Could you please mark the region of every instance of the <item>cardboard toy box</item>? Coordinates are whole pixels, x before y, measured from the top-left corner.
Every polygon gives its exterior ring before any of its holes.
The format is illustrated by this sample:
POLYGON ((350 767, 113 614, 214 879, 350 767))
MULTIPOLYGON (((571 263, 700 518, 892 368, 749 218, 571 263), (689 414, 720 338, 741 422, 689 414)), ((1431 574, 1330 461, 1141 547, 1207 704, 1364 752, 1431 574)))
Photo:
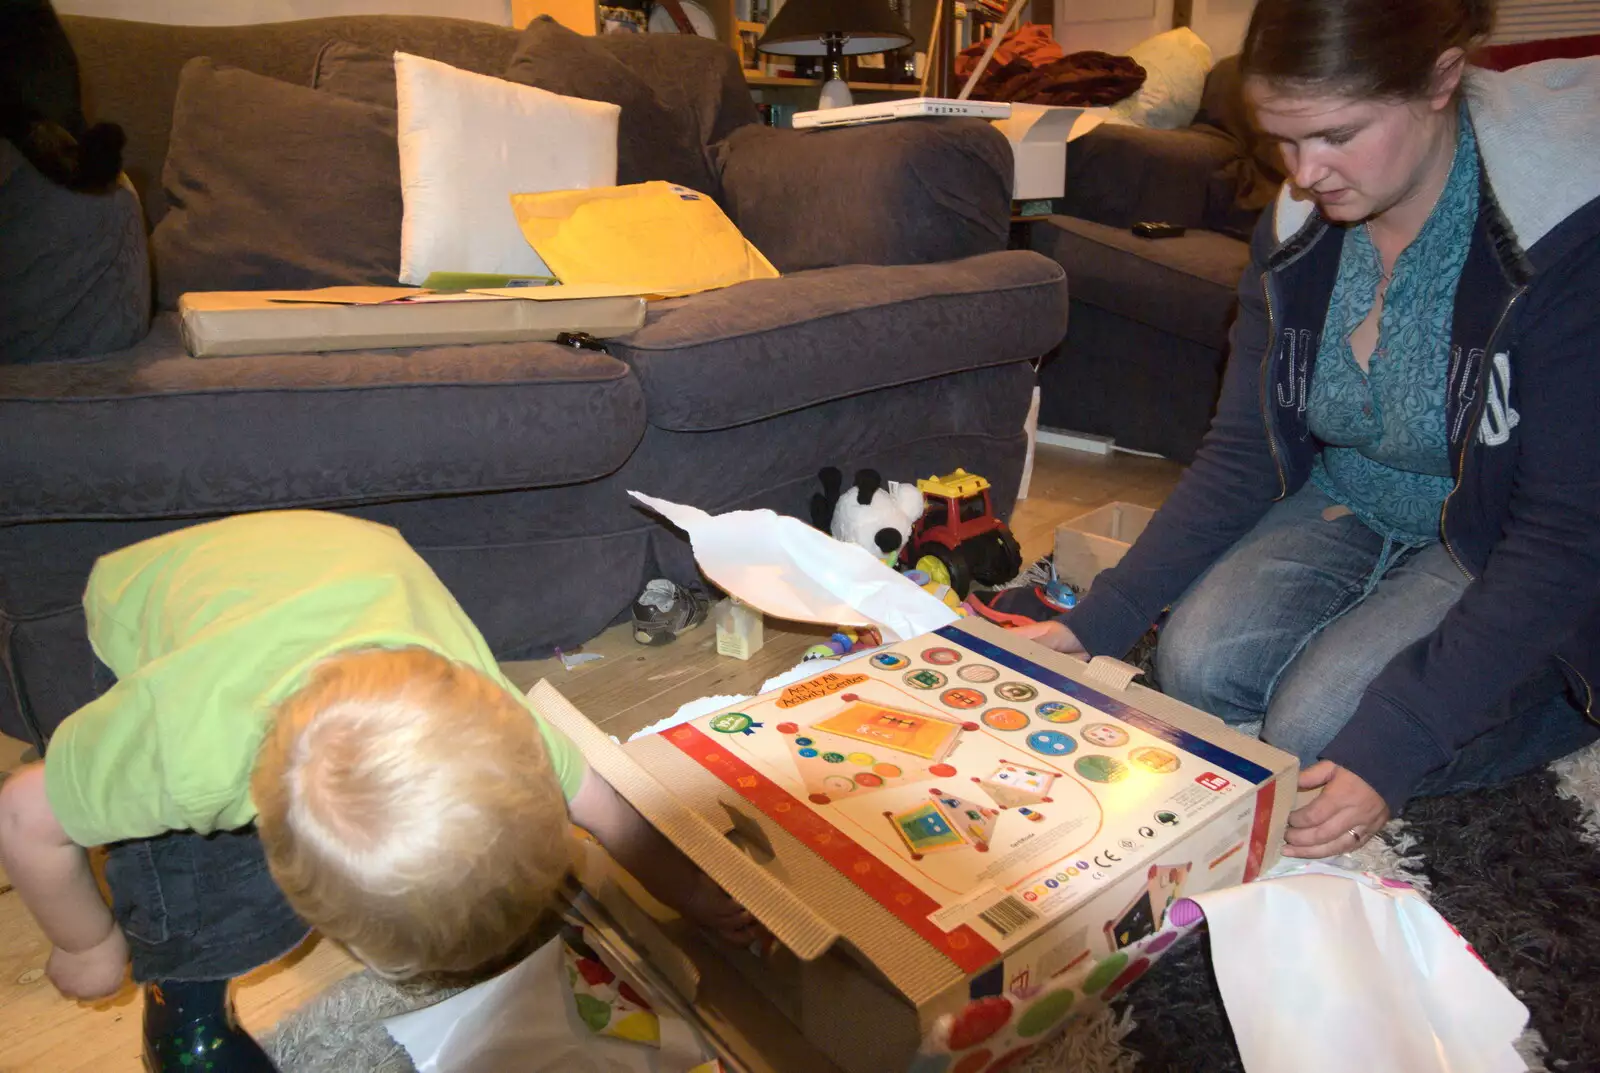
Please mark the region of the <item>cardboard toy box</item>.
POLYGON ((1056 530, 1054 560, 1058 577, 1082 588, 1087 588, 1096 574, 1117 564, 1156 514, 1151 508, 1118 501, 1110 503, 1062 523, 1056 530))
MULTIPOLYGON (((1275 863, 1295 793, 1296 759, 1163 695, 1131 683, 1132 669, 1109 659, 1086 664, 1015 639, 987 622, 970 619, 626 745, 613 742, 544 682, 531 695, 543 716, 573 737, 593 767, 770 930, 778 943, 770 952, 726 954, 751 992, 762 994, 828 1062, 849 1073, 891 1073, 909 1068, 936 1019, 960 1012, 975 998, 1029 990, 1102 965, 1161 929, 1167 907, 1182 896, 1253 879, 1275 863)), ((726 969, 682 948, 652 956, 696 966, 679 980, 713 979, 726 969)), ((753 1068, 816 1073, 815 1061, 750 1056, 753 1068)))
POLYGON ((552 341, 562 332, 586 332, 601 339, 625 335, 643 326, 646 300, 638 296, 554 298, 563 288, 529 288, 525 297, 479 294, 437 296, 419 288, 348 286, 306 291, 198 292, 181 294, 179 301, 180 326, 185 345, 193 357, 210 357, 507 342, 552 341))

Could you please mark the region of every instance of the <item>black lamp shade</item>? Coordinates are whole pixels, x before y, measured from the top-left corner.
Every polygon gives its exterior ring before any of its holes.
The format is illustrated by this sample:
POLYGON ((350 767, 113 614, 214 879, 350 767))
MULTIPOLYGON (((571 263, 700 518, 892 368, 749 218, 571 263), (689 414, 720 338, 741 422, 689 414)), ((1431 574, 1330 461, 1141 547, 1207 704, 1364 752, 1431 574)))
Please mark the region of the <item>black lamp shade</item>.
POLYGON ((842 54, 851 55, 887 52, 909 45, 913 39, 885 0, 788 0, 768 25, 757 46, 761 52, 795 56, 825 56, 828 51, 827 38, 843 35, 842 54))

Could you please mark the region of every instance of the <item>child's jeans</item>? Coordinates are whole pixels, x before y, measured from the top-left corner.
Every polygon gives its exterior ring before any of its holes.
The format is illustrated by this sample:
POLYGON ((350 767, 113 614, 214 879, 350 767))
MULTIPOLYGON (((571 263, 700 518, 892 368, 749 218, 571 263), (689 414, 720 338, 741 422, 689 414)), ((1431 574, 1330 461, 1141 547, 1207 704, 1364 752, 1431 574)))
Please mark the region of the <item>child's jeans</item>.
MULTIPOLYGON (((109 846, 105 870, 115 916, 128 938, 134 980, 216 980, 235 977, 287 954, 309 934, 309 927, 297 917, 269 874, 260 840, 253 829, 202 836, 189 832, 174 832, 156 838, 127 841, 109 846)), ((115 681, 108 669, 97 663, 94 674, 98 689, 107 689, 115 681)))

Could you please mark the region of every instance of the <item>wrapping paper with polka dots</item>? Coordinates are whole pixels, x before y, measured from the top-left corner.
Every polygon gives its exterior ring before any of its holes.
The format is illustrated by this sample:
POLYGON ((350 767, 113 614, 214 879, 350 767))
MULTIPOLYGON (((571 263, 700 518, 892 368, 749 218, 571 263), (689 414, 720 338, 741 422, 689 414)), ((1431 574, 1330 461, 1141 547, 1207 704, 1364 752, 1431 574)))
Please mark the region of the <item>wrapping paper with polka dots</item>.
POLYGON ((1011 1069, 1066 1028, 1072 1020, 1112 1000, 1143 975, 1172 946, 1201 922, 1199 910, 1176 903, 1164 928, 1131 945, 1040 986, 976 999, 957 1013, 936 1021, 909 1073, 999 1073, 1011 1069))

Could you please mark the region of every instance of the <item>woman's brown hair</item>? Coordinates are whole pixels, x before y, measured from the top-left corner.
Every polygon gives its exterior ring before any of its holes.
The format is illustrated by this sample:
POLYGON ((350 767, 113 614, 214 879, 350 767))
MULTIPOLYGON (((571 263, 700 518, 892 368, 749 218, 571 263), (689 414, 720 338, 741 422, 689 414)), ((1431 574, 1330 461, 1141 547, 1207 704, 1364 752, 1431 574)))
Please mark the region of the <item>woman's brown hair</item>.
POLYGON ((1242 76, 1259 78, 1289 92, 1317 92, 1364 99, 1411 100, 1429 95, 1439 56, 1453 47, 1469 51, 1488 36, 1494 25, 1496 0, 1258 0, 1245 36, 1240 62, 1242 76))

